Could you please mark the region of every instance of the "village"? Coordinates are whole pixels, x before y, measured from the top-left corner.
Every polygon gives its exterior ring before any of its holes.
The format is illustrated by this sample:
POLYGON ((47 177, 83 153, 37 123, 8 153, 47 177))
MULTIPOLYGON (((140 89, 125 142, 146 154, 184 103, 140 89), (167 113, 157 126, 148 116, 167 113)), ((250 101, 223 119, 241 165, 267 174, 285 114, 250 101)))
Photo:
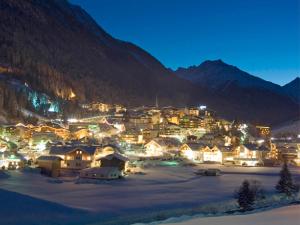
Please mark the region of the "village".
MULTIPOLYGON (((72 176, 84 179, 100 179, 104 180, 117 179, 137 173, 141 173, 148 164, 174 166, 178 164, 186 166, 205 165, 221 165, 231 167, 271 167, 278 166, 285 161, 294 166, 300 166, 300 139, 298 135, 290 136, 283 135, 272 137, 271 128, 266 126, 241 123, 237 121, 229 121, 219 118, 215 112, 203 106, 188 108, 160 107, 141 107, 127 110, 124 106, 100 103, 84 104, 82 108, 91 116, 82 118, 70 118, 64 123, 58 119, 40 123, 35 125, 29 124, 18 124, 1 126, 0 135, 0 169, 5 170, 20 170, 28 168, 39 170, 42 175, 53 177, 68 177, 72 176)), ((216 170, 211 174, 219 174, 220 170, 216 170)))

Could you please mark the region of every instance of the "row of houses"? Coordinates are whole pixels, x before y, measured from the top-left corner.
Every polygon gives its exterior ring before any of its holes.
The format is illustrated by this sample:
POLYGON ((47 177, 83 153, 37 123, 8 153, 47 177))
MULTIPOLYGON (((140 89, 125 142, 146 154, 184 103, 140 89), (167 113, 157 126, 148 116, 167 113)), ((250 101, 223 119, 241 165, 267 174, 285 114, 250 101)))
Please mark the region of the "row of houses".
POLYGON ((203 142, 195 142, 181 143, 177 140, 172 138, 156 138, 145 144, 145 156, 161 156, 168 154, 182 156, 197 163, 213 162, 225 164, 230 164, 246 166, 254 166, 263 165, 270 162, 275 163, 279 161, 287 160, 296 164, 299 164, 300 160, 300 146, 277 146, 274 144, 269 145, 253 143, 248 143, 235 146, 226 146, 221 142, 214 142, 216 143, 201 141, 203 142))

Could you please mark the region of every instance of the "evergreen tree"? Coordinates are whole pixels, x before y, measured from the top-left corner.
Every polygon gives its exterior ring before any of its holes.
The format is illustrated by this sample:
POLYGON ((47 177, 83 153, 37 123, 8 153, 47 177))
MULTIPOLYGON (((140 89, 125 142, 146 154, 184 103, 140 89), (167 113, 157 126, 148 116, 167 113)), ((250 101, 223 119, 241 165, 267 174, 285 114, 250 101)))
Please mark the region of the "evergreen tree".
POLYGON ((277 184, 276 186, 276 190, 280 193, 283 193, 287 195, 287 196, 291 196, 293 194, 298 192, 299 190, 299 186, 298 186, 293 183, 293 180, 290 172, 288 168, 287 162, 285 161, 283 165, 282 169, 280 172, 280 179, 277 184))
POLYGON ((242 184, 236 194, 237 194, 237 201, 239 205, 243 212, 244 211, 251 210, 255 200, 255 193, 251 190, 249 181, 248 180, 244 180, 242 184))

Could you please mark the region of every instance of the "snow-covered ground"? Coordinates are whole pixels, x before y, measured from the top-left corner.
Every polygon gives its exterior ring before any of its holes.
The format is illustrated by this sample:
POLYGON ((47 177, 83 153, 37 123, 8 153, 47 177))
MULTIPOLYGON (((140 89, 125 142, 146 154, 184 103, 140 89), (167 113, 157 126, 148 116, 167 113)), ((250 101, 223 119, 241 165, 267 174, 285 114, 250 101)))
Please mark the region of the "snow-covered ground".
MULTIPOLYGON (((255 179, 261 181, 267 191, 272 192, 277 181, 280 168, 265 168, 261 167, 253 168, 238 168, 209 165, 204 165, 197 167, 156 167, 144 169, 145 175, 131 175, 122 180, 108 181, 103 181, 96 184, 87 184, 77 183, 72 179, 64 179, 59 182, 53 178, 44 177, 39 174, 15 171, 10 173, 10 177, 6 177, 0 178, 0 196, 6 196, 6 193, 10 193, 7 198, 7 202, 16 201, 21 195, 17 195, 16 192, 23 196, 30 197, 34 203, 30 204, 34 209, 35 202, 43 202, 38 204, 41 209, 45 208, 51 216, 52 210, 47 210, 48 203, 54 203, 63 209, 62 211, 54 212, 51 218, 51 225, 58 224, 72 224, 79 221, 75 218, 81 217, 80 224, 83 225, 92 221, 98 224, 129 224, 132 222, 142 222, 138 218, 146 218, 147 221, 155 219, 155 214, 160 219, 160 213, 170 212, 168 215, 172 216, 172 211, 180 212, 180 210, 190 209, 204 206, 208 204, 227 201, 232 199, 233 192, 240 184, 245 179, 255 179), (196 169, 209 167, 220 168, 223 172, 223 176, 213 177, 206 177, 198 176, 193 173, 196 169), (69 210, 75 213, 64 217, 64 223, 60 223, 59 218, 64 215, 64 210, 69 210), (90 216, 81 216, 83 213, 90 216)), ((300 182, 300 168, 292 168, 291 171, 300 182)), ((26 215, 26 210, 19 211, 17 207, 11 207, 11 212, 26 215)), ((18 225, 19 217, 11 217, 8 221, 18 225)), ((3 223, 3 211, 0 210, 0 224, 8 224, 8 222, 3 223)), ((20 200, 18 203, 25 209, 27 204, 20 200)), ((38 217, 41 211, 37 210, 35 214, 38 217)), ((37 221, 36 224, 45 224, 37 221)), ((6 206, 0 205, 0 209, 6 206)))
MULTIPOLYGON (((241 215, 229 216, 209 217, 197 218, 197 215, 193 218, 184 217, 175 219, 169 219, 169 222, 160 223, 160 224, 171 225, 234 225, 293 225, 300 224, 300 205, 294 205, 292 206, 284 207, 275 209, 268 211, 260 212, 252 214, 241 215)), ((153 225, 156 223, 152 223, 153 225)))

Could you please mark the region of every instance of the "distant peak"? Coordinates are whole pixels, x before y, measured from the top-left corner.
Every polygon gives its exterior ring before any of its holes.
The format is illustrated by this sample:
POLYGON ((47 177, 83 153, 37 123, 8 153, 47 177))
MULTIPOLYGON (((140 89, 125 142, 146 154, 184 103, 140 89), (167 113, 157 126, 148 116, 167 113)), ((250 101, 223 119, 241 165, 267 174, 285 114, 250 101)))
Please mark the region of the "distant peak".
POLYGON ((286 86, 296 85, 299 86, 300 84, 300 77, 297 77, 288 83, 283 86, 286 86))
POLYGON ((205 63, 219 64, 227 64, 223 62, 225 61, 220 60, 222 59, 218 59, 216 60, 207 60, 202 63, 202 64, 205 63))
POLYGON ((207 60, 203 62, 199 65, 199 67, 208 66, 214 66, 225 67, 232 66, 226 63, 222 60, 220 59, 216 59, 218 60, 207 60))

